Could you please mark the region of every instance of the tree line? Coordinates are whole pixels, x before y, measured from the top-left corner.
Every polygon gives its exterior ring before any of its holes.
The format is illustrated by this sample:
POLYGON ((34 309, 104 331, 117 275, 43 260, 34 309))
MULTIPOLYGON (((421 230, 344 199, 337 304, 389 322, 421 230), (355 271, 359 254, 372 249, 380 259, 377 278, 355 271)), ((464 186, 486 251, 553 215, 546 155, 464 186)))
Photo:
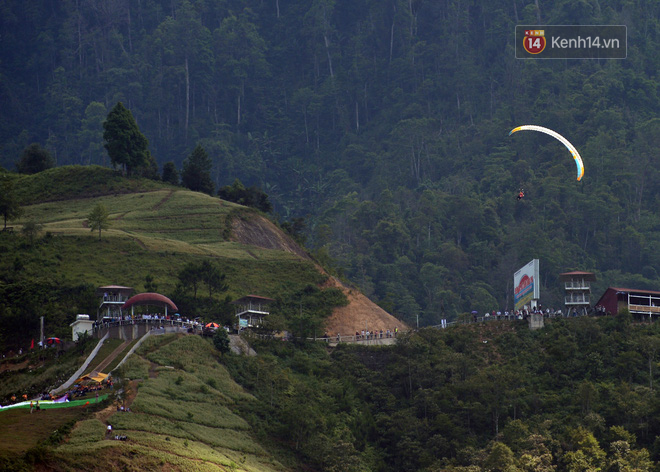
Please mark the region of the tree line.
POLYGON ((282 342, 254 342, 259 357, 231 356, 222 359, 236 377, 258 400, 243 406, 255 429, 305 465, 324 471, 354 470, 387 471, 413 470, 466 472, 497 471, 505 472, 602 470, 611 472, 623 470, 652 471, 660 458, 657 390, 658 326, 632 324, 629 313, 617 318, 552 319, 542 330, 530 331, 525 321, 501 322, 458 326, 443 330, 428 328, 399 337, 395 346, 375 348, 341 345, 329 353, 314 343, 293 346, 282 342))

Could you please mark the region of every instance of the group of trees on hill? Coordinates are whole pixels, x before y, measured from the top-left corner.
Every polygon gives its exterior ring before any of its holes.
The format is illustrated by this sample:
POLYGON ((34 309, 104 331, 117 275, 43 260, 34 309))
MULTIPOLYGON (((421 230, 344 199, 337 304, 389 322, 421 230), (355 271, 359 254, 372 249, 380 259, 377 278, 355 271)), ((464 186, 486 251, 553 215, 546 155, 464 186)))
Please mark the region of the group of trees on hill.
POLYGON ((0 132, 1 163, 8 168, 31 142, 41 142, 58 164, 110 164, 103 147, 103 122, 118 101, 132 111, 167 182, 189 181, 183 163, 199 159, 190 174, 201 168, 210 178, 195 183, 201 191, 212 193, 239 178, 246 188, 263 188, 280 219, 305 218, 307 245, 337 260, 345 275, 382 306, 409 322, 418 314, 423 325, 475 309, 511 308, 512 273, 533 258, 540 258, 543 304, 561 306, 562 294, 556 275, 570 269, 593 270, 599 275, 595 292, 615 283, 655 289, 660 281, 657 202, 660 195, 657 149, 660 144, 658 65, 660 4, 652 0, 596 2, 498 0, 486 3, 449 0, 444 2, 294 1, 287 2, 166 0, 143 2, 79 3, 23 2, 13 0, 3 3, 0 30, 4 43, 0 72, 5 77, 0 132), (625 24, 629 35, 626 60, 516 61, 512 41, 515 24, 625 24), (519 124, 542 124, 569 136, 585 158, 585 178, 575 183, 573 162, 557 142, 537 136, 506 137, 519 124), (515 193, 524 186, 526 199, 516 203, 515 193))
MULTIPOLYGON (((121 166, 129 178, 136 170, 143 176, 158 179, 158 167, 148 148, 148 140, 139 130, 131 112, 119 101, 104 122, 104 146, 108 152, 113 167, 121 166)), ((199 143, 184 161, 179 182, 179 174, 174 163, 170 161, 163 166, 162 181, 176 185, 181 184, 191 190, 214 195, 215 185, 211 178, 212 161, 205 149, 199 143)), ((267 195, 260 189, 254 186, 246 189, 237 178, 232 185, 223 187, 218 190, 218 196, 229 201, 256 208, 266 213, 272 212, 272 208, 267 195)), ((38 151, 38 145, 32 145, 16 167, 21 173, 21 166, 25 167, 26 155, 35 155, 38 151)))
POLYGON ((192 318, 197 316, 224 324, 232 325, 234 321, 232 317, 233 313, 230 306, 231 297, 219 299, 213 294, 221 294, 229 288, 225 281, 226 277, 215 264, 206 259, 198 263, 193 262, 186 264, 177 276, 178 283, 173 297, 177 300, 177 304, 180 310, 192 318))

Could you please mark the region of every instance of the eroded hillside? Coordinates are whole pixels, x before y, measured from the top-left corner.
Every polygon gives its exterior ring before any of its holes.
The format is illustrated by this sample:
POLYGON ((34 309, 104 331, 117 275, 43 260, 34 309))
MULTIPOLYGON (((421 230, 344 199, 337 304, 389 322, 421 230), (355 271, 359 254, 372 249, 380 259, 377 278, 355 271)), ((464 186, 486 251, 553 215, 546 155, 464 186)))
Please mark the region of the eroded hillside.
MULTIPOLYGON (((339 334, 345 336, 354 334, 363 330, 386 332, 389 328, 392 332, 396 327, 400 330, 408 330, 407 325, 388 313, 358 290, 347 286, 335 277, 329 276, 328 280, 323 284, 323 288, 338 288, 345 294, 349 303, 345 306, 334 308, 332 316, 326 321, 326 333, 332 336, 339 334)), ((265 249, 275 249, 291 253, 308 260, 312 260, 305 250, 273 223, 266 218, 255 213, 234 218, 232 222, 232 235, 230 239, 243 244, 256 246, 265 249)), ((321 266, 315 265, 319 271, 327 275, 321 266)))

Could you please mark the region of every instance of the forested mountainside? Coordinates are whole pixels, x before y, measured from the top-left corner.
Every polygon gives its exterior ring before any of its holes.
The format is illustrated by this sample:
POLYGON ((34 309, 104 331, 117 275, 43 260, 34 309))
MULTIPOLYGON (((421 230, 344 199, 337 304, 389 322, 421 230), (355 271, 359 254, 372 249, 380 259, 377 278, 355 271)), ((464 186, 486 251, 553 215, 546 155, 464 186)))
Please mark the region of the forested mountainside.
POLYGON ((401 336, 396 345, 382 349, 342 344, 329 354, 317 344, 294 348, 293 343, 269 342, 254 344, 259 356, 231 356, 224 360, 235 378, 258 399, 242 409, 259 436, 268 435, 295 452, 300 459, 314 470, 331 471, 520 472, 631 471, 646 472, 656 470, 660 453, 657 376, 658 324, 631 324, 629 315, 616 317, 555 318, 547 321, 544 328, 532 332, 524 321, 501 321, 453 326, 448 329, 427 328, 401 336))
POLYGON ((308 244, 320 257, 329 254, 353 282, 386 309, 410 323, 419 313, 421 326, 467 311, 512 307, 512 273, 533 258, 540 258, 542 304, 559 308, 563 299, 557 274, 572 268, 597 272, 596 297, 610 284, 658 289, 660 179, 657 148, 660 143, 658 83, 660 4, 655 1, 429 0, 200 1, 154 0, 30 1, 8 0, 0 3, 0 164, 10 170, 26 146, 35 141, 49 149, 58 164, 110 164, 103 148, 102 122, 118 100, 132 111, 159 165, 172 160, 177 166, 200 143, 213 160, 212 177, 218 187, 238 179, 266 190, 281 219, 306 217, 308 244), (622 60, 515 60, 513 39, 515 24, 611 24, 627 26, 627 58, 622 60), (585 178, 576 183, 574 163, 564 148, 550 137, 527 134, 508 137, 508 131, 521 124, 538 124, 562 132, 579 148, 585 163, 585 178), (526 190, 525 200, 514 200, 520 186, 526 190))

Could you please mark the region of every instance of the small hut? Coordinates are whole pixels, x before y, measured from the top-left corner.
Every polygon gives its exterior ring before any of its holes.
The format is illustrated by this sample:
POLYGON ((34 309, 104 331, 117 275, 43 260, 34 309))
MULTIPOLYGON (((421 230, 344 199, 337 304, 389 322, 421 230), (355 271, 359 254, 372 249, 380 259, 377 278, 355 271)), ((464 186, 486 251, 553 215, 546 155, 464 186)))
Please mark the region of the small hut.
POLYGON ((264 317, 270 313, 270 305, 276 301, 270 298, 254 295, 248 295, 231 302, 235 307, 238 324, 238 328, 256 327, 260 326, 263 322, 264 317))

